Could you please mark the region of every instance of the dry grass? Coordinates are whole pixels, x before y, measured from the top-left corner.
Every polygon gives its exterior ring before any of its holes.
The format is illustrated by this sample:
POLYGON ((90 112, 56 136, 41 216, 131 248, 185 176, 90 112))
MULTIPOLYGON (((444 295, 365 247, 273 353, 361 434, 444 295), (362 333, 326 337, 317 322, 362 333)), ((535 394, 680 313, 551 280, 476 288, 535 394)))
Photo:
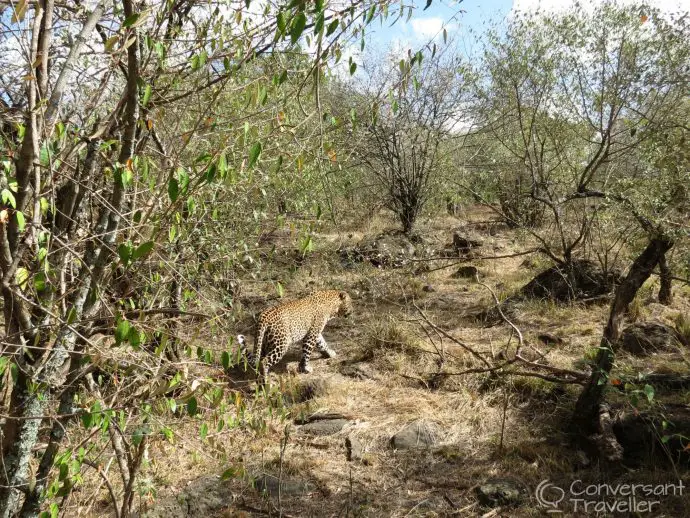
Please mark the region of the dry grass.
MULTIPOLYGON (((492 476, 515 476, 532 491, 544 478, 567 485, 576 478, 595 482, 605 477, 610 482, 674 481, 671 469, 660 465, 634 472, 604 473, 596 463, 587 466, 568 440, 569 421, 578 386, 561 387, 537 378, 517 377, 491 382, 486 375, 452 376, 436 388, 423 383, 437 372, 461 371, 477 361, 452 341, 422 332, 413 301, 442 329, 483 354, 494 354, 505 347, 511 330, 505 325, 483 328, 467 315, 492 304, 489 292, 471 280, 450 278, 454 268, 413 275, 416 265, 398 270, 380 270, 365 264, 343 269, 333 249, 396 225, 386 214, 376 216, 348 235, 325 235, 317 241, 317 251, 299 268, 279 273, 289 299, 318 288, 346 288, 353 296, 356 311, 349 320, 333 320, 323 334, 339 355, 333 360, 314 359, 314 373, 307 377, 293 374, 300 355, 294 350, 272 376, 273 385, 293 394, 304 380, 323 386, 314 400, 282 407, 276 399, 272 418, 266 414, 265 399, 254 400, 252 381, 237 382, 226 395, 229 402, 239 393, 246 403, 246 424, 212 433, 203 442, 197 433, 202 418, 163 416, 175 428, 175 444, 159 441, 151 448, 154 461, 144 471, 145 483, 157 489, 157 499, 174 498, 190 480, 238 466, 238 476, 227 482, 236 498, 214 516, 237 516, 232 509, 244 509, 245 516, 278 515, 276 508, 250 487, 249 476, 265 473, 311 481, 317 490, 311 496, 282 497, 283 512, 291 516, 451 516, 456 509, 457 516, 482 516, 490 510, 479 507, 472 488, 492 476), (397 452, 390 449, 390 437, 412 421, 422 421, 432 429, 438 445, 429 451, 397 452), (324 437, 305 436, 293 423, 293 418, 318 412, 335 412, 347 415, 351 423, 340 433, 324 437), (357 437, 364 447, 364 462, 346 461, 344 437, 357 437), (341 374, 343 365, 366 363, 376 375, 375 379, 354 379, 341 374), (254 415, 267 417, 265 428, 257 435, 248 424, 254 415), (289 439, 281 461, 281 443, 287 424, 289 439), (438 349, 446 353, 446 363, 440 366, 438 349)), ((512 318, 529 343, 544 351, 550 365, 584 369, 594 356, 608 312, 607 305, 558 305, 547 302, 520 302, 512 318), (545 346, 536 340, 543 331, 564 337, 564 344, 545 346)), ((509 296, 544 266, 542 258, 517 257, 477 263, 485 282, 503 296, 509 296)), ((238 323, 221 326, 214 336, 196 338, 223 350, 233 333, 250 328, 252 315, 267 305, 266 298, 275 296, 273 283, 250 283, 242 296, 247 302, 234 316, 238 323)), ((690 337, 689 294, 677 289, 673 307, 649 303, 655 288, 651 287, 640 296, 636 316, 673 322, 681 334, 690 337)), ((450 230, 468 222, 479 228, 493 216, 473 210, 464 222, 448 216, 426 223, 421 230, 441 242, 450 241, 450 230)), ((489 237, 476 230, 484 239, 487 256, 523 249, 529 238, 502 230, 489 237)), ((668 356, 648 359, 621 358, 616 375, 670 366, 668 356)), ((532 497, 517 509, 504 509, 494 516, 543 516, 532 497)), ((663 504, 667 516, 689 515, 688 503, 670 499, 663 504)), ((679 366, 679 372, 688 372, 686 360, 679 366)), ((106 512, 102 505, 92 516, 106 512)))

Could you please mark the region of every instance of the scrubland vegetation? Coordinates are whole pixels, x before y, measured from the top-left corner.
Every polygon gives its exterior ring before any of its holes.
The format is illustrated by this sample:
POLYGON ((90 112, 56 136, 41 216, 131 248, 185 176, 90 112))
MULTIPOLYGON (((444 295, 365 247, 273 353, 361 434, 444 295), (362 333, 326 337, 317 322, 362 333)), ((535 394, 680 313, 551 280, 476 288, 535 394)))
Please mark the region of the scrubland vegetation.
MULTIPOLYGON (((559 15, 515 14, 479 36, 472 56, 465 56, 449 30, 404 53, 366 46, 373 26, 402 22, 422 9, 393 2, 200 2, 195 0, 56 2, 0 2, 0 264, 4 332, 0 349, 0 516, 536 516, 557 505, 567 516, 583 510, 535 491, 545 479, 561 489, 573 484, 674 484, 688 476, 690 368, 690 17, 641 4, 604 3, 590 10, 574 8, 559 15), (323 289, 345 289, 353 299, 354 315, 329 322, 323 334, 339 356, 313 360, 313 374, 297 374, 298 345, 262 385, 240 355, 235 335, 253 336, 255 319, 263 309, 323 289)), ((686 516, 690 510, 685 493, 656 496, 655 515, 686 516)))

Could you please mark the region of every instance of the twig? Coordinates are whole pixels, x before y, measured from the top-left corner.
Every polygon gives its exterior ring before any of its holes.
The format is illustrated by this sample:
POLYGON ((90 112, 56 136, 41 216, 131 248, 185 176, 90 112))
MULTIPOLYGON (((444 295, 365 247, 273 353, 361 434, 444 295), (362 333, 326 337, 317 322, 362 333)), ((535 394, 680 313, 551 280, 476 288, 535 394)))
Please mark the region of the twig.
POLYGON ((414 305, 415 309, 417 310, 424 320, 430 327, 438 332, 450 340, 457 345, 461 347, 472 355, 480 361, 489 368, 493 368, 492 367, 489 362, 476 351, 462 342, 458 340, 454 337, 441 328, 432 323, 422 309, 415 304, 414 305))
POLYGON ((120 518, 121 514, 120 508, 118 504, 118 500, 116 496, 115 492, 107 476, 98 464, 87 459, 83 459, 82 463, 94 468, 101 477, 108 490, 113 504, 114 510, 115 518, 120 518))

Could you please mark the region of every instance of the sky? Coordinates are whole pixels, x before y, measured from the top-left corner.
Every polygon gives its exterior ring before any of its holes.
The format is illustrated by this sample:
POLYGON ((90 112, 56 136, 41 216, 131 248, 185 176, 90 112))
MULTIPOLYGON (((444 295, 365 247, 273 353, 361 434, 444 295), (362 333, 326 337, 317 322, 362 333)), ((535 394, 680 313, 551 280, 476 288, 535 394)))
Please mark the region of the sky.
MULTIPOLYGON (((405 53, 407 48, 411 48, 415 51, 435 37, 442 42, 442 31, 445 26, 449 35, 461 48, 465 47, 468 54, 471 54, 472 41, 476 41, 476 35, 483 33, 492 22, 499 22, 509 16, 515 11, 544 11, 557 12, 565 10, 573 6, 577 0, 467 0, 460 2, 453 0, 433 0, 431 6, 425 10, 426 0, 410 0, 415 7, 412 18, 404 24, 404 18, 390 28, 390 22, 382 26, 378 23, 372 24, 369 41, 373 46, 384 49, 390 48, 396 52, 405 53)), ((647 0, 648 4, 667 11, 681 11, 690 12, 690 0, 647 0)), ((605 0, 579 0, 580 7, 585 10, 605 0)), ((619 3, 635 3, 635 0, 619 0, 619 3)))

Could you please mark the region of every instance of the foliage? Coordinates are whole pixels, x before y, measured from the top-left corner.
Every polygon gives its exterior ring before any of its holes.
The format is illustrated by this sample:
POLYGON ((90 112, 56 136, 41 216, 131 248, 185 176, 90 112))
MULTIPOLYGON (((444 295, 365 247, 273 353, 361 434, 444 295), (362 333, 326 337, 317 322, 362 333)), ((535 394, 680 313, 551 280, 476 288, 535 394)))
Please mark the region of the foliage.
MULTIPOLYGON (((686 103, 688 44, 688 27, 686 18, 665 18, 659 11, 642 4, 623 7, 607 2, 587 13, 574 9, 561 16, 519 15, 509 22, 505 34, 490 33, 484 56, 486 74, 476 83, 477 113, 496 159, 491 168, 496 174, 494 187, 503 216, 510 225, 529 228, 541 244, 541 250, 557 263, 570 261, 575 251, 589 246, 596 227, 613 216, 620 222, 618 211, 632 212, 634 223, 647 232, 680 205, 679 185, 688 179, 660 155, 670 158, 671 152, 658 149, 663 135, 685 132, 677 107, 686 103), (652 203, 650 192, 659 197, 652 203)), ((621 234, 628 235, 631 228, 621 227, 621 234)), ((485 152, 475 158, 485 161, 485 152)))
POLYGON ((362 165, 383 193, 385 205, 398 216, 404 233, 410 234, 419 215, 432 196, 442 171, 448 167, 449 149, 454 138, 465 122, 465 110, 467 102, 465 83, 468 69, 464 61, 449 51, 450 46, 438 51, 434 50, 428 59, 420 52, 412 56, 408 63, 406 59, 396 60, 391 54, 376 65, 365 67, 366 81, 357 91, 358 111, 353 110, 347 138, 355 141, 354 163, 362 165))
POLYGON ((0 133, 0 267, 5 333, 1 354, 6 419, 2 422, 3 473, 0 486, 0 516, 35 516, 43 507, 56 514, 82 479, 84 466, 99 466, 116 458, 122 480, 109 484, 116 516, 129 516, 149 443, 176 438, 159 417, 186 409, 188 418, 199 422, 202 441, 208 435, 207 411, 214 425, 261 429, 261 416, 245 418, 246 401, 221 387, 204 371, 189 373, 189 363, 207 367, 220 361, 218 351, 194 341, 201 331, 218 332, 225 317, 213 314, 217 296, 204 285, 259 264, 256 242, 267 229, 283 226, 286 211, 317 213, 301 227, 304 254, 311 249, 310 233, 328 198, 312 195, 332 163, 323 125, 310 123, 325 120, 316 99, 327 70, 338 63, 349 40, 363 37, 369 22, 390 16, 387 2, 347 2, 334 9, 324 3, 284 2, 277 3, 126 0, 73 6, 51 2, 15 2, 2 17, 0 68, 2 125, 0 133), (65 438, 79 425, 91 435, 80 449, 73 449, 65 438), (48 447, 39 454, 37 471, 29 477, 34 447, 41 436, 49 437, 48 447), (181 325, 191 318, 206 318, 207 326, 181 325))

